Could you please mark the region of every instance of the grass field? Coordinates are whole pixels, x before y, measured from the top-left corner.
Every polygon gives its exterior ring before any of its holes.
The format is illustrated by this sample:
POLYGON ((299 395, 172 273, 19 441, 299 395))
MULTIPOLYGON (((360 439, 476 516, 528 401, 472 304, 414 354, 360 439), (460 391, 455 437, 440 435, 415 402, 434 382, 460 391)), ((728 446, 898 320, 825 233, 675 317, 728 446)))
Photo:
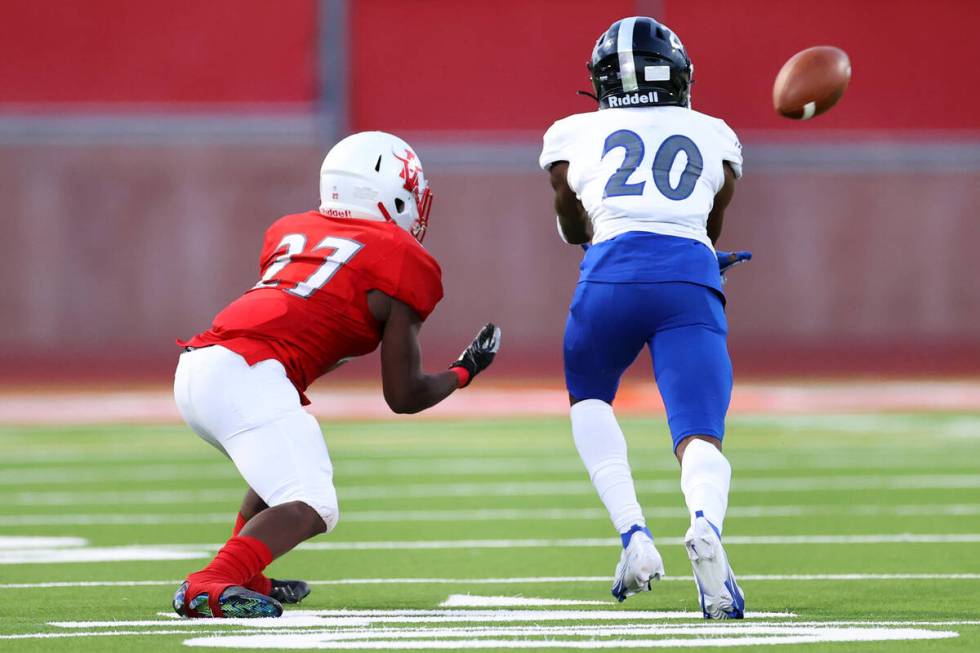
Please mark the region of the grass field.
POLYGON ((272 623, 178 621, 166 613, 178 579, 202 565, 229 533, 243 486, 232 465, 181 426, 0 427, 0 651, 179 651, 189 647, 314 649, 628 649, 770 644, 784 651, 980 651, 980 414, 887 415, 734 416, 725 445, 736 472, 724 540, 754 616, 739 623, 704 623, 699 617, 689 564, 680 541, 688 524, 663 420, 624 419, 640 494, 669 575, 653 591, 618 605, 608 593, 619 544, 576 456, 565 419, 351 422, 324 426, 335 465, 342 514, 339 529, 273 563, 272 575, 311 580, 312 596, 272 623))

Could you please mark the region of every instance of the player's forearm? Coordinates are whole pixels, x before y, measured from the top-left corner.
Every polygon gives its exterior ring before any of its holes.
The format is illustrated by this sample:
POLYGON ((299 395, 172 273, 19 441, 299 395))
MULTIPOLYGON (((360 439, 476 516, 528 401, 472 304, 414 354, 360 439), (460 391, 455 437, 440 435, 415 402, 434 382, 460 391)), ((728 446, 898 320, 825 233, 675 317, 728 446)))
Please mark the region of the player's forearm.
POLYGON ((454 392, 459 386, 459 377, 453 371, 446 371, 435 374, 421 374, 396 386, 397 389, 385 390, 385 399, 392 411, 401 414, 412 414, 420 412, 437 404, 454 392))
POLYGON ((558 226, 562 237, 565 242, 576 245, 590 242, 592 238, 591 227, 591 222, 585 210, 577 196, 567 182, 567 175, 568 163, 564 161, 558 161, 550 167, 550 182, 555 193, 554 206, 558 219, 558 226))
POLYGON ((554 205, 563 239, 570 244, 582 244, 592 240, 591 223, 575 193, 566 186, 556 189, 554 205))
POLYGON ((724 211, 719 211, 710 213, 706 228, 707 234, 713 245, 716 244, 720 237, 722 231, 724 211))
POLYGON ((723 167, 725 178, 723 186, 715 196, 712 208, 709 214, 706 227, 707 234, 713 244, 716 244, 721 234, 726 209, 734 197, 736 177, 731 165, 726 161, 723 167))
POLYGON ((561 201, 556 196, 555 208, 562 237, 568 244, 578 245, 590 242, 592 238, 590 224, 579 215, 576 206, 573 213, 569 213, 572 209, 567 206, 563 206, 561 201))

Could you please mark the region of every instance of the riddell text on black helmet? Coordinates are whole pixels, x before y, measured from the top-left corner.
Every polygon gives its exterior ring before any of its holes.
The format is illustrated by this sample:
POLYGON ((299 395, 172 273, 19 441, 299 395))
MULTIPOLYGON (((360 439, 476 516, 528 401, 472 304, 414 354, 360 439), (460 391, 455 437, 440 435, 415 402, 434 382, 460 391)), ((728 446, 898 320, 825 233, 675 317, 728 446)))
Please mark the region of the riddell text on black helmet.
POLYGON ((645 93, 635 93, 617 96, 610 96, 606 98, 608 108, 616 108, 634 106, 655 106, 659 104, 659 97, 656 91, 645 93))
POLYGON ((690 107, 690 88, 693 66, 681 41, 668 27, 649 17, 636 16, 618 20, 600 35, 587 65, 600 108, 618 108, 626 106, 654 106, 669 105, 690 107))

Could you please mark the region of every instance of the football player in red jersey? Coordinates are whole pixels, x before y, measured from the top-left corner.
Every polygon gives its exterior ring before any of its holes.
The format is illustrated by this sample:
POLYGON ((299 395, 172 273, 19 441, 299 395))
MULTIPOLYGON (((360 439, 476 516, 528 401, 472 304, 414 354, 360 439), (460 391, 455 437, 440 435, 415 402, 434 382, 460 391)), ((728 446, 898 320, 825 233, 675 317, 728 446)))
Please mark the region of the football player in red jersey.
POLYGON ((328 152, 320 172, 320 210, 285 216, 268 228, 260 256, 260 281, 217 315, 210 329, 178 344, 184 347, 175 375, 175 400, 184 420, 202 438, 231 459, 249 485, 232 536, 206 567, 188 576, 173 598, 174 611, 185 617, 279 617, 283 602, 299 602, 310 590, 303 581, 276 581, 261 573, 268 564, 303 541, 337 526, 339 514, 330 458, 317 421, 301 407, 309 402, 304 393, 310 383, 348 358, 369 353, 381 345, 383 396, 396 413, 417 413, 440 402, 491 364, 500 345, 500 329, 488 323, 446 372, 424 374, 417 332, 443 295, 440 266, 422 246, 432 197, 418 157, 406 142, 386 132, 362 132, 343 139, 328 152))

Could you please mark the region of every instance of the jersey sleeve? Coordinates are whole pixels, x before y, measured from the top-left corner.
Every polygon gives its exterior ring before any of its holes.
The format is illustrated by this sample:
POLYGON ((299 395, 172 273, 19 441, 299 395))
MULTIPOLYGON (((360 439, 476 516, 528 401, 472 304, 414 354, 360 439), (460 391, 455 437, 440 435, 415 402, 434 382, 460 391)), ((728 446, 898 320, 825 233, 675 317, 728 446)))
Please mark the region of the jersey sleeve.
POLYGON ((407 243, 404 248, 400 269, 398 272, 395 289, 395 298, 411 307, 423 321, 431 314, 443 296, 443 290, 441 278, 441 269, 437 261, 417 243, 407 243))
POLYGON ((539 164, 542 169, 548 170, 551 165, 559 161, 570 161, 571 156, 570 149, 572 141, 567 119, 556 121, 545 133, 543 139, 543 147, 539 159, 539 164))
POLYGON ((722 120, 717 120, 716 126, 718 132, 721 151, 723 161, 727 161, 731 166, 736 178, 741 178, 743 173, 743 166, 742 147, 740 142, 734 131, 722 120))
POLYGON ((278 236, 278 232, 275 227, 279 223, 275 223, 266 231, 263 240, 261 251, 259 257, 259 276, 261 277, 264 271, 275 257, 277 245, 279 244, 278 236))

